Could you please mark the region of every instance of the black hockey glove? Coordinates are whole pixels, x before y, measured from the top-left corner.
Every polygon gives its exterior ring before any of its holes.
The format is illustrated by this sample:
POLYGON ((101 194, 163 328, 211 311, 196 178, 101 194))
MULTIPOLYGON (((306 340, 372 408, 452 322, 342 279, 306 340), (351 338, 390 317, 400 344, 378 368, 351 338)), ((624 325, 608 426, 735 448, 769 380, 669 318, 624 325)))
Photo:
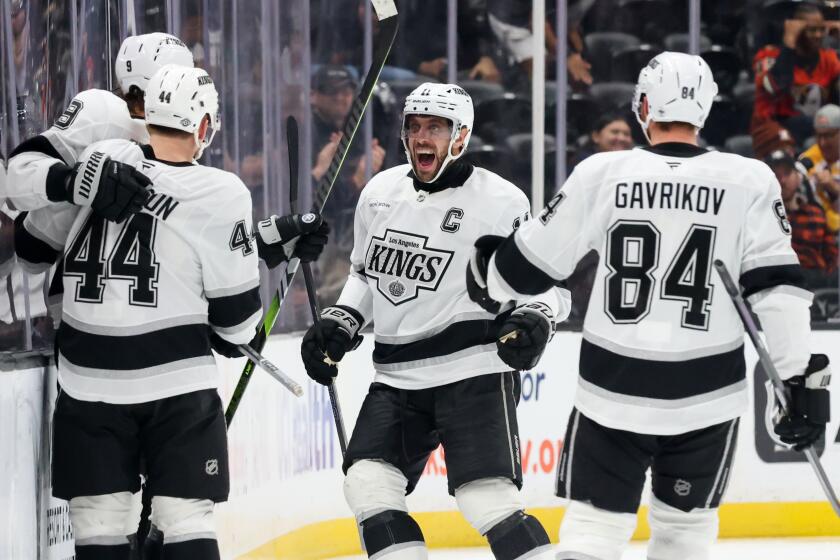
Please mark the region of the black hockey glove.
POLYGON ((344 306, 333 306, 322 310, 320 321, 308 329, 303 338, 301 349, 301 354, 308 376, 322 385, 329 385, 337 374, 336 364, 341 361, 347 351, 353 351, 361 342, 364 336, 357 334, 363 323, 362 317, 354 309, 344 306))
POLYGON ((270 269, 294 257, 298 258, 303 262, 311 262, 317 260, 328 240, 329 226, 320 214, 309 213, 278 216, 274 215, 267 219, 259 222, 256 229, 256 236, 259 256, 270 269))
POLYGON ((502 325, 497 342, 498 356, 509 366, 515 370, 530 370, 536 366, 554 332, 554 319, 552 309, 547 305, 540 302, 532 302, 516 308, 502 325))
POLYGON ((479 238, 475 243, 475 248, 467 267, 466 276, 467 289, 470 299, 478 304, 490 313, 497 314, 501 307, 501 303, 492 299, 487 291, 487 271, 489 261, 493 253, 505 239, 503 236, 487 235, 479 238))
MULTIPOLYGON (((233 358, 244 357, 238 346, 224 339, 211 329, 210 332, 210 340, 211 348, 218 354, 227 358, 233 358)), ((257 331, 256 336, 247 344, 253 348, 259 350, 266 336, 257 331)))
POLYGON ((783 413, 776 398, 768 398, 768 413, 778 442, 791 446, 798 452, 817 442, 824 433, 826 425, 830 418, 830 398, 828 387, 831 375, 828 356, 821 354, 812 354, 804 374, 796 376, 784 381, 789 393, 788 405, 789 409, 788 414, 783 413))
MULTIPOLYGON (((84 159, 79 161, 64 177, 64 187, 66 200, 76 205, 90 207, 99 215, 108 220, 120 223, 135 213, 139 212, 152 193, 148 188, 151 182, 146 176, 129 165, 113 160, 103 153, 94 151, 84 159)), ((56 164, 49 172, 54 175, 52 169, 60 167, 56 164)), ((48 182, 53 180, 48 174, 48 182)), ((55 173, 61 173, 60 169, 55 173)))

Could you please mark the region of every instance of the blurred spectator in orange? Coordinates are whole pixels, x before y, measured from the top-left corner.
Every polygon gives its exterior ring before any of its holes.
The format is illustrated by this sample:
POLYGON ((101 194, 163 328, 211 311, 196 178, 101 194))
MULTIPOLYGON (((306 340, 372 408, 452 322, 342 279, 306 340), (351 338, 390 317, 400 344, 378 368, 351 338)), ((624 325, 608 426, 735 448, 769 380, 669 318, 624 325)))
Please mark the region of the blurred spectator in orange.
POLYGON ((799 258, 808 287, 815 288, 836 285, 836 279, 833 275, 837 268, 838 250, 836 233, 830 230, 826 221, 825 213, 820 205, 812 198, 804 175, 797 168, 795 160, 788 153, 778 150, 769 155, 765 160, 775 174, 781 186, 782 199, 791 229, 791 244, 799 258))
POLYGON ((816 143, 800 155, 800 161, 808 171, 810 179, 815 186, 817 195, 825 211, 830 229, 836 232, 840 227, 840 164, 840 106, 829 104, 822 107, 817 113, 814 119, 814 124, 816 143))
POLYGON ((754 60, 756 95, 751 130, 755 130, 763 121, 774 120, 789 130, 800 145, 813 133, 812 120, 820 106, 837 96, 837 80, 840 75, 840 59, 835 51, 822 46, 826 31, 826 23, 819 8, 813 4, 803 3, 795 10, 794 19, 784 21, 784 31, 781 45, 766 46, 757 53, 754 60))
POLYGON ((588 157, 596 153, 608 151, 626 150, 633 148, 633 141, 630 123, 625 115, 614 112, 610 112, 601 116, 595 123, 588 140, 577 152, 571 165, 572 169, 579 163, 588 157))

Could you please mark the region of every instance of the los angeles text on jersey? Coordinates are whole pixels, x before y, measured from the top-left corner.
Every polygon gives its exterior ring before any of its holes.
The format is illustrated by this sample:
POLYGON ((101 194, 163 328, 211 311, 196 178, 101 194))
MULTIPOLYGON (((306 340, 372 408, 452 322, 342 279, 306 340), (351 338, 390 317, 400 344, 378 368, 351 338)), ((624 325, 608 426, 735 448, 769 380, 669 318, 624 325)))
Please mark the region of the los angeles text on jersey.
POLYGON ((372 236, 366 254, 366 275, 377 279, 377 288, 392 304, 398 305, 416 298, 421 289, 436 291, 455 252, 427 247, 428 237, 401 231, 387 229, 382 237, 372 236))
POLYGON ((725 190, 715 187, 675 182, 619 182, 615 188, 615 208, 644 209, 663 209, 686 210, 702 213, 712 212, 716 216, 720 211, 725 194, 725 190))

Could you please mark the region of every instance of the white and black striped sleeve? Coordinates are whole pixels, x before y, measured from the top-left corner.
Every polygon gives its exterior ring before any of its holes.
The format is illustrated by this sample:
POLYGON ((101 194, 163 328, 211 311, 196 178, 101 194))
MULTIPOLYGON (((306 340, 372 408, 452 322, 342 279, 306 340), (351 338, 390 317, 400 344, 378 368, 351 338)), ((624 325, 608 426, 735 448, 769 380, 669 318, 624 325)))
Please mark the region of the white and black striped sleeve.
MULTIPOLYGON (((530 202, 523 192, 514 186, 510 184, 512 199, 502 208, 501 217, 494 226, 493 235, 509 236, 518 229, 532 220, 530 212, 530 202)), ((528 303, 537 302, 548 305, 552 312, 554 321, 559 322, 564 321, 569 315, 571 308, 571 295, 567 289, 560 287, 546 274, 541 280, 544 285, 551 283, 549 288, 541 292, 517 300, 517 305, 528 303)))
POLYGON ((497 301, 526 300, 531 296, 545 292, 571 274, 580 258, 593 247, 592 231, 597 227, 590 218, 590 197, 577 167, 558 192, 538 216, 522 224, 517 231, 506 239, 492 257, 488 269, 488 286, 491 297, 497 301))
POLYGON ((48 206, 64 199, 64 180, 84 150, 96 142, 111 139, 132 139, 142 125, 132 121, 125 102, 110 92, 102 90, 87 90, 76 95, 51 127, 40 134, 23 142, 11 153, 8 165, 8 199, 11 206, 18 210, 32 210, 48 206))
POLYGON ((15 251, 19 261, 25 270, 30 273, 37 274, 48 269, 59 260, 76 217, 82 209, 69 203, 60 203, 51 206, 37 209, 30 212, 23 212, 15 219, 15 251))
POLYGON ((251 214, 251 195, 240 181, 236 197, 231 200, 220 201, 217 211, 208 221, 197 237, 198 251, 201 262, 205 296, 208 302, 208 321, 212 329, 224 339, 234 344, 248 343, 254 336, 262 315, 262 309, 259 291, 259 265, 255 242, 251 236, 253 229, 251 214))
POLYGON ((770 356, 782 379, 801 374, 807 366, 810 356, 810 308, 812 301, 812 293, 804 288, 804 281, 798 258, 791 245, 790 226, 785 216, 781 196, 780 186, 772 173, 768 173, 767 187, 749 208, 745 223, 743 260, 740 272, 740 283, 745 297, 760 320, 766 338, 770 356))

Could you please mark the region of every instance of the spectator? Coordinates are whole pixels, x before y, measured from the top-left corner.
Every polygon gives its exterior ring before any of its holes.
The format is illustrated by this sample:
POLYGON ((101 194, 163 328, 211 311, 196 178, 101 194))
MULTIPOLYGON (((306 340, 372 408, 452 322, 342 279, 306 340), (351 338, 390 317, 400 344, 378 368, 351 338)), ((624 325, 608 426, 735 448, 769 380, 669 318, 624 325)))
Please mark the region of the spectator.
POLYGON ((767 46, 759 51, 754 58, 756 95, 751 127, 753 131, 766 120, 773 120, 789 130, 800 146, 813 133, 812 119, 820 106, 837 96, 837 80, 840 75, 840 59, 835 51, 822 47, 826 24, 819 8, 811 4, 803 3, 794 11, 794 19, 784 21, 784 31, 781 46, 767 46))
MULTIPOLYGON (((334 301, 346 278, 349 255, 353 245, 353 220, 355 207, 360 192, 366 183, 366 158, 364 152, 364 143, 358 138, 352 145, 323 213, 332 228, 331 242, 326 249, 319 268, 321 274, 318 295, 323 301, 334 301)), ((346 66, 326 65, 319 68, 312 78, 311 104, 312 110, 312 156, 314 161, 311 171, 313 186, 326 174, 341 138, 340 132, 344 122, 351 109, 357 84, 355 77, 346 66)), ((386 154, 378 139, 374 137, 372 145, 372 175, 381 170, 386 154)))
MULTIPOLYGON (((505 81, 513 88, 527 89, 530 85, 530 79, 534 47, 532 39, 532 2, 524 0, 488 0, 487 8, 490 27, 497 40, 506 52, 509 60, 517 70, 505 81)), ((567 67, 570 80, 570 86, 574 89, 581 89, 592 84, 591 64, 585 60, 583 36, 580 27, 580 22, 595 2, 592 0, 579 0, 569 3, 568 22, 568 48, 567 67)), ((556 56, 558 37, 551 22, 553 18, 548 13, 545 28, 547 55, 549 61, 556 56)))
POLYGON ((805 183, 806 177, 798 170, 793 158, 781 149, 769 154, 765 161, 774 172, 781 186, 782 199, 792 232, 791 244, 799 258, 808 287, 817 288, 836 285, 836 279, 833 275, 837 269, 838 249, 836 234, 829 229, 825 213, 820 205, 810 197, 810 192, 805 183))
POLYGON ((572 164, 572 168, 585 159, 595 153, 609 151, 626 150, 633 147, 633 142, 630 123, 626 117, 622 114, 611 112, 603 115, 597 120, 586 143, 578 150, 572 164))
MULTIPOLYGON (((337 148, 343 123, 350 111, 355 95, 357 83, 353 75, 346 67, 335 65, 327 65, 320 68, 313 77, 311 99, 313 119, 313 155, 315 155, 315 164, 312 170, 312 176, 315 181, 319 181, 327 171, 330 162, 337 148)), ((353 201, 366 182, 366 158, 362 157, 363 146, 361 142, 354 144, 345 167, 353 170, 350 178, 353 188, 353 201)), ((381 170, 385 155, 378 139, 374 137, 372 148, 372 163, 373 175, 381 170)))
POLYGON ((766 120, 752 129, 752 138, 754 155, 758 159, 764 159, 771 153, 780 149, 791 155, 797 154, 797 146, 795 140, 788 130, 779 125, 778 122, 771 120, 766 120))
POLYGON ((811 180, 815 187, 818 198, 825 212, 829 227, 833 232, 837 232, 840 227, 840 175, 840 106, 829 104, 821 108, 817 113, 814 119, 814 126, 817 143, 800 155, 800 160, 808 171, 811 180))
MULTIPOLYGON (((399 5, 400 31, 389 59, 390 65, 384 68, 380 78, 384 81, 415 79, 419 75, 445 81, 447 72, 447 2, 439 0, 400 0, 399 5)), ((361 68, 362 62, 365 6, 368 0, 337 0, 321 4, 330 12, 322 14, 323 27, 341 32, 326 33, 319 32, 317 36, 316 60, 336 64, 350 64, 361 68), (356 18, 347 18, 354 12, 356 18)), ((458 56, 457 67, 467 72, 467 78, 499 82, 501 75, 494 59, 494 41, 487 23, 483 0, 463 0, 457 3, 458 56)), ((378 21, 374 18, 374 35, 378 34, 378 21)))

